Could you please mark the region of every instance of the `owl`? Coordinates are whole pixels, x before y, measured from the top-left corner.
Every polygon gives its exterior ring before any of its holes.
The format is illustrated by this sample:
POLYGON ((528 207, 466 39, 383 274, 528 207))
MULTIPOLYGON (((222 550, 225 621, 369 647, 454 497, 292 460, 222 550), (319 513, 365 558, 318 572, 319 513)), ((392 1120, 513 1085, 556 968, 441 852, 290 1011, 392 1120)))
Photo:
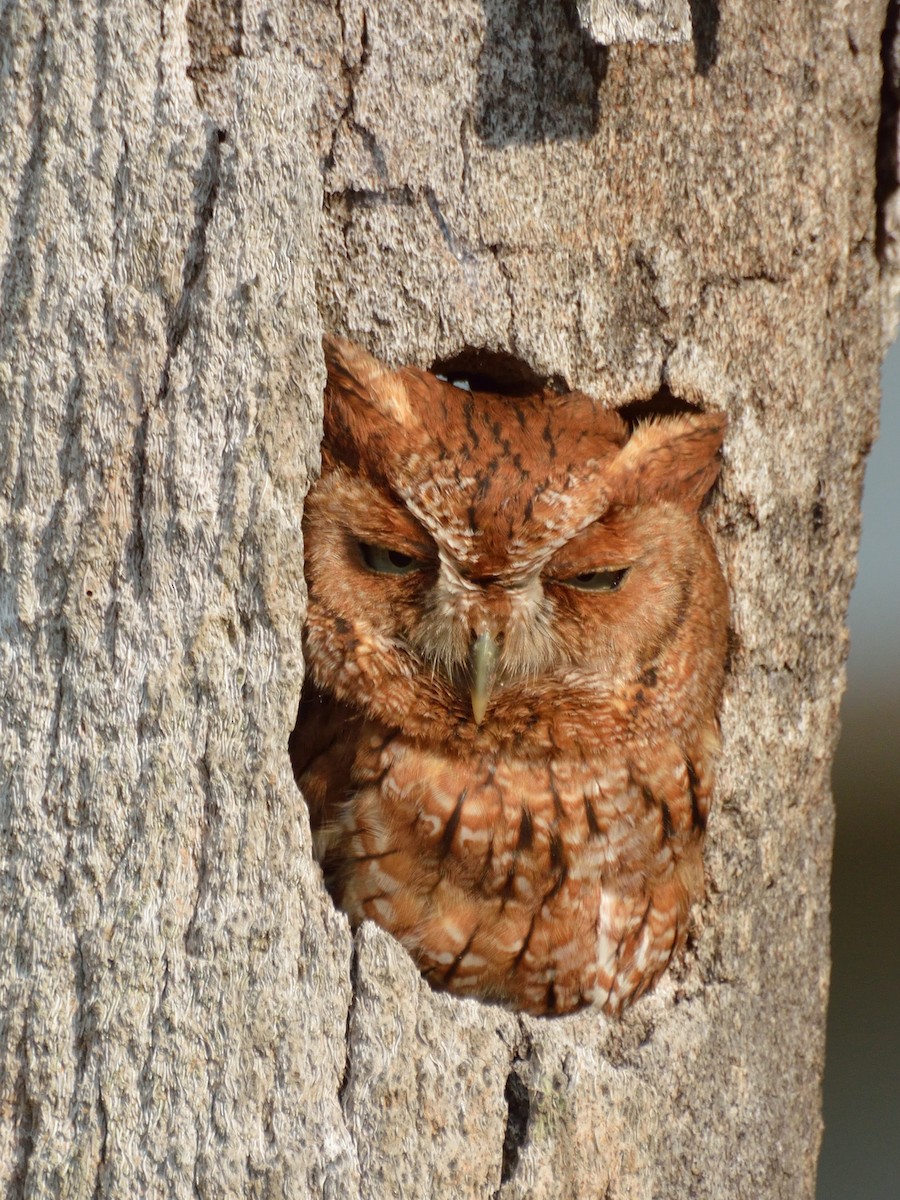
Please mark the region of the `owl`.
POLYGON ((537 1014, 563 1014, 591 1004, 614 1016, 655 984, 685 940, 690 907, 703 891, 702 847, 710 807, 728 619, 727 587, 699 508, 716 478, 725 420, 718 412, 693 412, 629 424, 582 392, 502 395, 463 389, 420 369, 390 370, 354 344, 331 336, 324 342, 328 373, 321 475, 308 497, 303 523, 309 603, 304 639, 307 674, 290 751, 296 778, 309 806, 315 848, 330 893, 354 926, 370 918, 400 940, 433 986, 537 1014))

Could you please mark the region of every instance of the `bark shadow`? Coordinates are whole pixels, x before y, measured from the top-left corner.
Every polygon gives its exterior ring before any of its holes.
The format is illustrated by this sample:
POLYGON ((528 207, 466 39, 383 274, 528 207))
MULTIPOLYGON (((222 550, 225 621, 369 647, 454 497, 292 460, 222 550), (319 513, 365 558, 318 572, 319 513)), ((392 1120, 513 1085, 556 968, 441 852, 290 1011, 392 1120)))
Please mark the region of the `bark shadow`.
POLYGON ((695 53, 695 69, 697 74, 704 76, 708 75, 718 59, 718 32, 720 21, 719 0, 689 0, 692 24, 692 37, 695 53))
POLYGON ((599 90, 607 70, 608 50, 592 42, 582 27, 572 0, 482 0, 485 16, 485 39, 479 61, 475 127, 484 143, 496 149, 511 144, 588 139, 596 132, 599 116, 599 90))

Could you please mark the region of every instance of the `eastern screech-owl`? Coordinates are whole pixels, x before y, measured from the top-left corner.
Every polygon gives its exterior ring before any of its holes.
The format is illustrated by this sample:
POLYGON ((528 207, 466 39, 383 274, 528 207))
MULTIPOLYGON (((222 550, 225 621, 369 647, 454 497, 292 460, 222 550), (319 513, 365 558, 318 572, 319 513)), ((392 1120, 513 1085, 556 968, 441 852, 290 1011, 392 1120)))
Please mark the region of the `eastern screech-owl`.
POLYGON ((322 472, 308 499, 304 521, 309 607, 305 639, 307 679, 290 748, 296 776, 309 805, 316 847, 329 890, 354 925, 369 917, 400 939, 431 984, 538 1014, 563 1013, 591 1003, 614 1015, 653 985, 684 941, 690 905, 703 891, 702 845, 710 802, 726 639, 727 591, 714 549, 697 510, 716 478, 725 417, 712 412, 671 416, 629 426, 582 392, 504 396, 463 390, 419 369, 390 370, 350 342, 329 337, 322 472))

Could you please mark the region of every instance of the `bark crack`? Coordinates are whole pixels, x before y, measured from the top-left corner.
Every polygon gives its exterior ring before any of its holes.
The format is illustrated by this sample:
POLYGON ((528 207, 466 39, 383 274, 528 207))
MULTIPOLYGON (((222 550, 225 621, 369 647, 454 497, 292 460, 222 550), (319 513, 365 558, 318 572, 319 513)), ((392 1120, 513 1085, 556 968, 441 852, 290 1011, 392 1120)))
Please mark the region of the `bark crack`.
POLYGON ((34 55, 31 115, 29 123, 31 135, 31 149, 22 173, 16 206, 10 215, 7 258, 0 281, 0 314, 14 314, 22 309, 21 301, 34 291, 33 253, 34 249, 34 236, 43 187, 44 163, 46 152, 46 133, 44 115, 48 38, 47 22, 43 21, 37 38, 34 55))
POLYGON ((198 952, 196 945, 196 930, 201 905, 209 889, 210 863, 210 848, 209 843, 214 823, 218 814, 218 807, 214 798, 209 757, 209 740, 208 731, 203 753, 198 764, 199 773, 203 795, 203 806, 197 867, 197 879, 192 913, 185 929, 184 938, 185 952, 189 954, 198 952))
POLYGON ((515 1174, 521 1153, 528 1141, 534 1097, 523 1077, 523 1067, 530 1063, 533 1051, 532 1040, 520 1023, 521 1039, 515 1047, 505 1085, 504 1092, 507 1108, 507 1116, 502 1149, 500 1183, 491 1200, 499 1200, 503 1187, 515 1174))
POLYGON ((337 139, 345 123, 362 137, 372 157, 380 178, 387 180, 386 162, 374 135, 354 117, 355 89, 369 59, 370 47, 366 14, 362 12, 359 57, 354 61, 349 60, 347 43, 348 31, 343 5, 338 3, 337 13, 341 28, 341 38, 343 50, 343 62, 347 83, 346 101, 342 110, 335 121, 330 144, 323 163, 323 177, 331 170, 335 163, 337 139))
POLYGON ((36 1104, 29 1087, 28 1068, 28 1052, 32 1042, 30 1026, 30 1011, 26 1009, 15 1059, 18 1069, 14 1085, 14 1101, 8 1128, 7 1150, 10 1167, 8 1196, 13 1200, 25 1195, 31 1159, 34 1151, 36 1120, 36 1104))
POLYGON ((185 254, 182 277, 182 290, 170 316, 167 331, 167 352, 163 367, 158 397, 159 404, 164 401, 169 389, 171 366, 188 330, 193 312, 195 289, 206 265, 208 231, 213 218, 220 183, 221 163, 221 146, 227 137, 226 130, 213 126, 208 133, 206 150, 201 165, 194 195, 196 214, 194 229, 185 254))
POLYGON ((103 1193, 102 1184, 108 1156, 108 1114, 101 1084, 98 1084, 97 1095, 97 1109, 100 1127, 100 1143, 95 1184, 93 1194, 93 1200, 98 1200, 103 1193))
POLYGON ((162 957, 163 977, 158 999, 148 1021, 149 1033, 149 1042, 139 1075, 138 1090, 142 1109, 149 1114, 156 1108, 153 1093, 153 1077, 154 1061, 160 1046, 161 1036, 160 1024, 165 1017, 165 1013, 170 982, 170 958, 166 952, 162 957))
POLYGON ((487 247, 493 255, 503 282, 509 307, 509 312, 507 330, 507 345, 514 350, 516 340, 515 335, 516 324, 515 317, 515 304, 513 292, 513 282, 511 274, 502 257, 503 247, 499 245, 487 247))
POLYGON ((352 945, 349 974, 351 990, 351 996, 347 1011, 345 1031, 345 1062, 341 1080, 338 1091, 338 1099, 345 1117, 345 1124, 348 1114, 347 1109, 348 1105, 347 1094, 352 1075, 352 1024, 357 1001, 357 992, 359 973, 359 961, 355 936, 352 945))
POLYGON ((360 1160, 359 1145, 351 1123, 351 1108, 353 1104, 353 1098, 350 1086, 354 1079, 353 1062, 353 1026, 358 998, 359 972, 359 959, 356 936, 353 936, 349 974, 351 994, 347 1009, 344 1040, 345 1048, 345 1060, 337 1095, 339 1105, 357 1168, 360 1169, 360 1160))
POLYGON ((147 449, 150 417, 154 407, 161 408, 167 399, 170 387, 172 365, 186 335, 193 315, 195 291, 206 267, 208 231, 213 219, 219 190, 221 169, 221 146, 228 136, 225 130, 212 125, 208 132, 206 149, 199 170, 194 192, 195 214, 194 228, 185 253, 180 294, 169 315, 166 338, 166 351, 154 406, 144 404, 136 430, 134 443, 135 473, 134 522, 135 536, 133 552, 137 579, 144 582, 144 563, 146 552, 146 483, 149 472, 147 449))

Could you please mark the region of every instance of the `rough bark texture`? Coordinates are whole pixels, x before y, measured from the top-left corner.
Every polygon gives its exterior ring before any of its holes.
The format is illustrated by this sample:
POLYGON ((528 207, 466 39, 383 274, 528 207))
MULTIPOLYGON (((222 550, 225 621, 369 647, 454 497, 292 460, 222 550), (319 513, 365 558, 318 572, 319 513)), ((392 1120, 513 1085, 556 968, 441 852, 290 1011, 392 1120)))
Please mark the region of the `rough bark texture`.
POLYGON ((644 5, 360 0, 38 1, 0 4, 0 511, 2 938, 0 942, 0 1182, 8 1196, 519 1197, 812 1197, 820 1129, 832 812, 827 786, 845 658, 844 616, 854 568, 862 462, 874 432, 884 315, 896 287, 878 272, 875 191, 884 12, 864 0, 835 5, 767 0, 644 5), (430 993, 396 943, 370 927, 353 939, 322 888, 285 750, 301 684, 302 499, 318 450, 321 321, 392 361, 425 364, 487 347, 617 404, 671 394, 728 410, 731 422, 713 525, 733 592, 733 646, 722 720, 725 748, 707 855, 708 893, 687 958, 619 1024, 591 1014, 544 1022, 430 993), (630 8, 690 19, 685 44, 596 45, 591 16, 630 8))
POLYGON ((594 40, 606 45, 618 42, 646 42, 650 43, 683 42, 691 38, 692 23, 689 0, 576 0, 577 11, 586 30, 594 40))

